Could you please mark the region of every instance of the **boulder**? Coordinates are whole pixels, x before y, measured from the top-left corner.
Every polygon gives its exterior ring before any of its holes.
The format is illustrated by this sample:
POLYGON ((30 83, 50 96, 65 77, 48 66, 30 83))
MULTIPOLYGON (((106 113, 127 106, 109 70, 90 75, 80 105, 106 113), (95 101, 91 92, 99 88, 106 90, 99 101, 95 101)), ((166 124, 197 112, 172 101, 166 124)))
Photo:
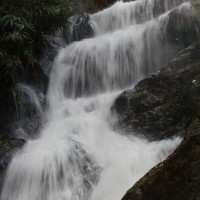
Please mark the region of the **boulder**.
POLYGON ((76 14, 71 17, 70 18, 69 20, 71 24, 70 28, 63 33, 65 39, 68 44, 73 42, 75 41, 79 41, 83 39, 92 37, 94 35, 94 31, 91 23, 90 22, 90 18, 89 14, 85 12, 81 12, 81 13, 76 14))
POLYGON ((163 162, 159 164, 152 169, 142 178, 130 189, 128 191, 122 199, 123 200, 173 200, 200 200, 200 192, 199 188, 200 184, 200 125, 199 116, 196 116, 196 118, 193 118, 192 122, 187 129, 187 134, 185 138, 180 145, 171 156, 170 156, 163 162))
MULTIPOLYGON (((163 58, 159 57, 162 61, 158 67, 162 69, 159 72, 139 82, 134 89, 125 91, 117 98, 112 108, 112 111, 116 112, 118 117, 118 122, 116 126, 124 133, 135 134, 148 138, 151 140, 158 140, 171 137, 175 135, 179 135, 183 136, 185 132, 185 128, 196 109, 199 96, 199 77, 200 69, 199 65, 200 59, 199 54, 200 52, 198 40, 200 27, 199 22, 199 9, 200 5, 197 0, 193 0, 192 3, 194 11, 190 13, 177 11, 175 10, 170 13, 165 35, 163 35, 163 41, 167 42, 168 47, 165 54, 163 51, 163 58), (168 63, 165 67, 161 68, 163 63, 168 63), (169 56, 170 49, 175 49, 169 56), (173 60, 169 62, 169 58, 174 58, 173 60), (182 50, 176 57, 176 55, 182 48, 182 50)), ((145 65, 150 65, 150 62, 146 62, 145 65)))
POLYGON ((24 145, 25 141, 22 139, 14 138, 10 136, 5 136, 7 137, 0 137, 0 189, 3 180, 5 171, 8 165, 9 164, 13 154, 24 145))
MULTIPOLYGON (((150 77, 143 80, 136 85, 135 89, 123 92, 116 100, 112 109, 117 113, 119 120, 117 125, 122 131, 129 130, 129 134, 138 134, 151 139, 157 140, 180 135, 184 138, 180 146, 164 161, 153 168, 132 187, 126 193, 122 200, 155 200, 159 199, 166 200, 200 200, 200 192, 199 188, 200 182, 200 107, 199 103, 200 93, 200 43, 196 42, 179 53, 179 55, 158 72, 150 77)), ((199 16, 200 5, 198 1, 192 0, 192 3, 199 16)), ((188 39, 180 39, 187 45, 188 39)))
POLYGON ((192 117, 196 111, 199 103, 200 91, 200 43, 195 43, 183 51, 173 60, 159 72, 139 82, 134 89, 125 91, 115 100, 112 110, 116 112, 118 117, 117 127, 121 129, 122 132, 130 134, 136 134, 150 139, 151 140, 159 140, 179 135, 184 136, 185 132, 185 128, 190 122, 192 117))

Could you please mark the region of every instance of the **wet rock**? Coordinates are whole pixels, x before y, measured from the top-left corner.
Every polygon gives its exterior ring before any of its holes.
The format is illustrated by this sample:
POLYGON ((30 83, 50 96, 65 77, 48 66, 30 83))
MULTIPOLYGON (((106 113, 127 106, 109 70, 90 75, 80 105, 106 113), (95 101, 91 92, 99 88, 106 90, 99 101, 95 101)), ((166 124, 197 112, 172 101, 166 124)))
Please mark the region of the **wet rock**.
POLYGON ((200 95, 199 90, 200 92, 200 47, 199 43, 196 43, 191 46, 180 53, 177 58, 173 60, 158 73, 153 75, 152 76, 141 81, 136 85, 134 89, 123 92, 116 100, 112 108, 117 114, 119 118, 118 127, 124 132, 131 134, 138 134, 153 140, 158 140, 171 137, 175 135, 179 135, 183 136, 185 132, 185 128, 190 121, 197 108, 200 95))
POLYGON ((17 81, 20 83, 22 83, 30 85, 35 88, 39 89, 40 90, 44 93, 46 92, 48 84, 49 79, 45 73, 44 72, 41 65, 40 64, 36 62, 33 66, 31 66, 26 69, 19 68, 17 72, 16 73, 17 81))
POLYGON ((69 29, 63 33, 65 38, 67 42, 67 43, 71 43, 75 41, 79 41, 83 39, 92 37, 94 34, 93 28, 91 23, 90 22, 90 17, 88 13, 84 12, 80 13, 79 13, 71 17, 69 20, 71 24, 69 29))
POLYGON ((199 117, 196 117, 187 129, 187 134, 185 138, 176 151, 163 162, 158 165, 151 170, 132 187, 125 195, 121 200, 154 200, 158 199, 167 200, 200 200, 200 192, 199 188, 200 182, 200 124, 199 117))
POLYGON ((91 194, 93 190, 93 187, 98 183, 100 178, 100 174, 102 170, 102 168, 96 163, 94 158, 90 155, 82 148, 80 144, 76 143, 72 149, 68 159, 70 163, 70 165, 75 166, 72 168, 76 169, 77 167, 79 174, 80 172, 80 177, 82 177, 82 180, 79 180, 79 183, 80 187, 72 187, 71 190, 75 193, 73 194, 78 194, 79 198, 82 199, 87 200, 91 194))
POLYGON ((2 134, 6 134, 6 131, 4 131, 5 127, 11 122, 14 121, 16 115, 15 114, 15 109, 14 98, 13 96, 9 96, 9 99, 7 95, 6 94, 7 100, 5 97, 5 92, 4 94, 2 89, 0 92, 0 137, 2 134))
MULTIPOLYGON (((39 120, 39 116, 31 99, 21 92, 16 84, 14 89, 13 90, 12 94, 8 94, 2 90, 0 92, 0 136, 5 135, 12 135, 13 131, 12 127, 13 123, 18 125, 19 126, 22 121, 26 119, 32 123, 33 121, 37 121, 39 120)), ((45 100, 45 96, 47 89, 48 82, 48 78, 44 73, 41 66, 37 63, 35 63, 33 67, 29 67, 26 69, 21 68, 17 69, 16 74, 16 75, 18 82, 25 84, 30 85, 34 88, 37 94, 37 95, 41 96, 41 103, 43 103, 44 105, 45 100)), ((27 126, 29 126, 28 123, 27 126)))
POLYGON ((8 136, 9 137, 4 137, 0 138, 0 169, 5 169, 9 163, 10 160, 12 155, 16 150, 20 148, 24 145, 25 141, 22 139, 15 138, 8 136))
POLYGON ((38 56, 37 60, 41 67, 45 75, 48 77, 50 76, 50 74, 53 64, 55 58, 60 49, 65 47, 66 46, 66 42, 62 31, 59 31, 52 35, 45 35, 44 37, 46 41, 45 47, 42 53, 42 55, 38 56))
MULTIPOLYGON (((160 139, 176 135, 184 135, 184 138, 180 146, 176 149, 174 153, 163 162, 159 164, 151 170, 132 187, 121 200, 154 200, 158 199, 167 200, 200 200, 200 192, 199 188, 200 182, 200 122, 199 118, 200 114, 200 107, 199 103, 200 95, 200 44, 197 42, 185 49, 174 59, 158 73, 144 80, 137 84, 134 90, 126 91, 122 93, 115 103, 115 109, 120 117, 118 125, 123 126, 123 130, 130 128, 130 132, 136 131, 140 134, 145 131, 145 137, 160 139), (150 127, 154 128, 154 131, 144 128, 148 121, 150 121, 150 127), (123 106, 122 110, 119 108, 121 103, 123 106), (154 116, 148 116, 149 112, 154 116), (158 124, 162 124, 162 129, 158 124), (144 99, 140 98, 144 95, 144 99), (151 122, 155 125, 151 126, 151 122)), ((200 4, 195 0, 193 0, 193 5, 200 4)), ((196 9, 198 15, 200 12, 196 9)))
MULTIPOLYGON (((44 94, 46 93, 48 82, 48 77, 47 77, 42 69, 42 67, 36 60, 36 52, 34 52, 33 58, 27 59, 30 61, 28 62, 23 59, 16 65, 12 66, 9 70, 4 67, 0 66, 0 75, 1 73, 0 82, 0 138, 2 134, 3 135, 7 135, 9 134, 6 129, 13 122, 17 122, 20 120, 19 113, 19 104, 21 100, 21 98, 18 90, 17 83, 22 83, 30 85, 33 87, 38 89, 44 94)), ((41 42, 40 50, 44 48, 42 43, 41 42)), ((34 47, 36 46, 38 45, 34 45, 34 47)))
POLYGON ((13 154, 24 145, 25 141, 22 139, 15 138, 10 136, 6 136, 4 137, 0 137, 0 187, 3 180, 5 171, 8 165, 9 164, 13 154))

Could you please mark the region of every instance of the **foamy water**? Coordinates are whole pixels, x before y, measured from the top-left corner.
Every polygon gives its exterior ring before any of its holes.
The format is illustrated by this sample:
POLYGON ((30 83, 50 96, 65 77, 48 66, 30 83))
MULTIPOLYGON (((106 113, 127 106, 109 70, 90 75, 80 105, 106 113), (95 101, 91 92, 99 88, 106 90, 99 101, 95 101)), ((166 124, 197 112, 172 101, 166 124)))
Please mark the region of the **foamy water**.
POLYGON ((119 134, 117 130, 112 127, 117 118, 109 111, 115 99, 121 92, 149 74, 156 71, 162 63, 168 60, 168 54, 165 58, 161 57, 165 43, 160 38, 165 32, 170 12, 176 10, 176 12, 190 12, 190 2, 166 0, 161 14, 154 11, 157 0, 140 0, 127 3, 119 2, 107 9, 91 16, 91 21, 94 25, 96 32, 96 37, 73 43, 66 48, 61 50, 55 61, 51 76, 48 94, 48 109, 44 115, 47 120, 43 125, 39 138, 28 141, 24 148, 15 155, 9 167, 2 189, 1 200, 120 200, 128 189, 151 168, 171 154, 180 142, 180 137, 161 141, 151 142, 133 135, 129 136, 119 134))

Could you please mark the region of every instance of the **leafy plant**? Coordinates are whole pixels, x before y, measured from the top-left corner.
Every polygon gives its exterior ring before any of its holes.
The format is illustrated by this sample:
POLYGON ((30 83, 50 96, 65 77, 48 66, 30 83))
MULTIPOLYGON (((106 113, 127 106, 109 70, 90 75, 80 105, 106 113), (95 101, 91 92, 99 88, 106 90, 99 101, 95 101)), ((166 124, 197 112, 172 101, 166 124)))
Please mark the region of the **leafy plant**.
POLYGON ((0 7, 0 89, 1 93, 7 91, 10 95, 12 90, 15 86, 16 78, 16 72, 18 68, 22 68, 24 70, 34 65, 35 61, 35 55, 38 54, 38 49, 42 49, 41 44, 44 44, 44 34, 53 32, 59 29, 63 29, 69 25, 68 18, 71 13, 73 9, 73 4, 71 0, 1 0, 0 7))

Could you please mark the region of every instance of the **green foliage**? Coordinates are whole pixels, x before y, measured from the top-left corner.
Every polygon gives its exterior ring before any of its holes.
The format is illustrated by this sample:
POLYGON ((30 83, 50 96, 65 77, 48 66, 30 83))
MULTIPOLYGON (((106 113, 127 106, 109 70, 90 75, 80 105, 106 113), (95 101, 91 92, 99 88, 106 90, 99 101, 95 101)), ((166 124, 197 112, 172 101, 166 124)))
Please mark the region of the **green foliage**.
POLYGON ((33 64, 33 60, 34 61, 32 52, 33 50, 32 45, 34 41, 33 36, 36 32, 33 25, 27 22, 27 20, 23 18, 10 14, 5 14, 0 20, 0 33, 1 37, 0 42, 1 67, 6 67, 5 71, 10 70, 14 67, 23 65, 22 64, 24 60, 28 61, 27 65, 28 64, 33 64))
POLYGON ((64 27, 67 25, 68 25, 68 18, 73 9, 73 4, 66 0, 49 0, 45 1, 39 0, 34 2, 36 2, 37 3, 33 3, 32 7, 31 18, 33 23, 36 24, 38 29, 45 32, 46 31, 53 31, 59 28, 64 27))
POLYGON ((28 67, 33 66, 38 49, 42 49, 41 44, 44 44, 44 34, 53 32, 59 29, 64 29, 68 24, 68 18, 73 9, 73 5, 71 0, 1 0, 0 7, 0 88, 2 93, 2 87, 9 89, 14 87, 15 83, 15 77, 16 71, 20 66, 24 70, 28 67))

